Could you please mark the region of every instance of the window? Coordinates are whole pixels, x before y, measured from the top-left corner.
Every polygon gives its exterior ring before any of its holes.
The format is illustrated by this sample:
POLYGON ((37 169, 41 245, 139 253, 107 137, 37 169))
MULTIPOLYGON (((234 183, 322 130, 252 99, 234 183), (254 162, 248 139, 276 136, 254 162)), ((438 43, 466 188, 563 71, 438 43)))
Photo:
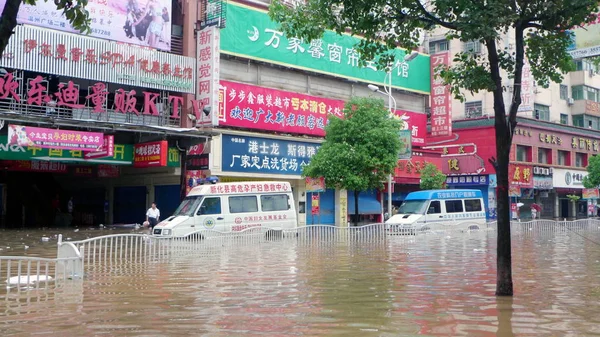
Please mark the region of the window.
POLYGON ((260 197, 261 201, 261 208, 263 212, 270 211, 283 211, 289 209, 289 197, 285 193, 280 195, 264 195, 260 197))
POLYGON ((522 162, 530 162, 531 160, 531 147, 522 145, 517 145, 516 150, 516 160, 522 162))
POLYGON ((463 207, 462 200, 447 200, 446 202, 445 200, 446 212, 449 213, 462 213, 463 211, 463 207))
POLYGON ((573 86, 572 89, 572 98, 575 100, 589 100, 597 102, 600 101, 600 94, 598 89, 592 87, 580 85, 578 86, 573 86))
POLYGON ((537 119, 547 121, 551 120, 550 119, 550 113, 549 106, 547 106, 539 104, 534 104, 534 111, 535 115, 534 118, 537 119))
POLYGON ((464 201, 465 205, 465 211, 468 212, 477 212, 482 210, 481 200, 479 199, 468 199, 464 201))
POLYGON ((221 201, 220 197, 211 197, 209 198, 205 198, 197 214, 201 215, 221 214, 221 201))
POLYGON ((472 53, 477 54, 481 53, 481 43, 478 41, 469 41, 464 43, 464 51, 468 53, 472 53))
POLYGON ((587 167, 587 154, 583 153, 576 153, 575 160, 575 166, 578 167, 587 167))
POLYGON ((433 41, 429 43, 429 54, 433 54, 449 50, 449 41, 445 40, 440 40, 436 41, 433 41))
POLYGON ((560 123, 563 124, 568 125, 568 115, 566 114, 562 114, 561 112, 560 117, 560 123))
POLYGON ((571 152, 567 151, 558 150, 558 156, 557 154, 558 160, 558 165, 566 166, 570 166, 570 153, 571 152))
POLYGON ((482 115, 482 104, 481 100, 476 102, 469 102, 465 103, 465 118, 472 118, 481 117, 482 115))
POLYGON ((440 201, 431 201, 428 209, 427 214, 437 214, 441 213, 441 206, 440 201))
POLYGON ((575 62, 576 71, 588 71, 590 70, 597 71, 597 65, 596 67, 593 63, 586 60, 578 60, 573 62, 575 62))
POLYGON ((229 209, 230 213, 239 213, 254 212, 258 212, 258 207, 257 200, 256 196, 239 196, 235 197, 229 197, 229 209))
POLYGON ((551 164, 551 149, 542 148, 538 148, 538 163, 545 164, 551 164))
POLYGON ((566 85, 561 84, 560 87, 560 99, 565 100, 569 99, 568 98, 568 86, 566 85))
POLYGON ((583 115, 579 115, 577 116, 572 116, 573 127, 574 126, 579 127, 583 127, 584 125, 584 119, 583 115))

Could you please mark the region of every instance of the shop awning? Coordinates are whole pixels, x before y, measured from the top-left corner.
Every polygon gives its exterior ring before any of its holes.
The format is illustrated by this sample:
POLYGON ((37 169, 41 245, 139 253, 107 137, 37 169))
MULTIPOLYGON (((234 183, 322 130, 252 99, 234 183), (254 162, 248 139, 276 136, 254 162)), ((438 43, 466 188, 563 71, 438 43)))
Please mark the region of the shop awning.
MULTIPOLYGON (((359 214, 381 214, 382 210, 381 203, 375 199, 371 196, 365 195, 359 195, 358 200, 359 204, 358 206, 359 214)), ((354 194, 349 190, 348 197, 348 215, 355 215, 355 201, 354 194)))

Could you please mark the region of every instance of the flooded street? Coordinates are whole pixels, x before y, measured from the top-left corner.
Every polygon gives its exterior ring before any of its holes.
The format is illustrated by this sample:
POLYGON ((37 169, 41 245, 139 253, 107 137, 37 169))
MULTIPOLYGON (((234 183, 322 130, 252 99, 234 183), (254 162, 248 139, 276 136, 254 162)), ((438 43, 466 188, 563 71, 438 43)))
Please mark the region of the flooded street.
MULTIPOLYGON (((0 330, 3 336, 23 334, 145 336, 181 335, 232 336, 459 336, 600 336, 600 246, 592 241, 600 242, 600 232, 539 233, 513 237, 513 275, 515 283, 515 299, 495 299, 496 234, 492 230, 468 233, 436 234, 415 237, 390 237, 387 242, 298 245, 285 241, 273 241, 254 246, 244 245, 190 255, 175 256, 166 261, 98 266, 91 269, 83 282, 73 282, 58 290, 2 293, 0 312, 0 330)), ((41 236, 51 237, 61 231, 4 231, 0 239, 1 255, 23 255, 56 257, 56 239, 42 243, 41 236)), ((106 230, 63 231, 64 236, 77 240, 110 233, 106 230)))

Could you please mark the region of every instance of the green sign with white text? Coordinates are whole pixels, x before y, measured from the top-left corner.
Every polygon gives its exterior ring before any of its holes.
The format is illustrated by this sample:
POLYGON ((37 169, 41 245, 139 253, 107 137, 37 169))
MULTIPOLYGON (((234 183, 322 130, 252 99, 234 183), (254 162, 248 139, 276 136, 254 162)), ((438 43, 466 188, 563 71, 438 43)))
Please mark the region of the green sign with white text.
MULTIPOLYGON (((222 53, 286 66, 379 85, 386 85, 385 79, 386 75, 385 71, 377 70, 374 62, 369 62, 363 67, 358 66, 359 56, 353 47, 359 42, 359 38, 344 34, 340 35, 331 31, 326 31, 322 39, 315 40, 308 44, 295 38, 286 38, 282 32, 277 30, 277 24, 270 20, 266 12, 251 8, 240 4, 228 3, 227 8, 227 26, 220 31, 220 48, 222 53)), ((396 63, 392 73, 392 86, 404 90, 426 94, 430 94, 430 56, 421 53, 414 59, 408 62, 402 61, 406 51, 402 49, 396 49, 396 63)))
MULTIPOLYGON (((35 147, 26 147, 15 145, 8 145, 8 136, 0 136, 0 160, 36 160, 57 161, 61 162, 83 164, 81 163, 96 164, 121 165, 133 165, 133 161, 134 153, 132 144, 114 144, 114 153, 112 157, 108 157, 89 159, 85 159, 85 152, 35 147)), ((168 148, 167 167, 178 167, 180 159, 178 148, 168 148)))

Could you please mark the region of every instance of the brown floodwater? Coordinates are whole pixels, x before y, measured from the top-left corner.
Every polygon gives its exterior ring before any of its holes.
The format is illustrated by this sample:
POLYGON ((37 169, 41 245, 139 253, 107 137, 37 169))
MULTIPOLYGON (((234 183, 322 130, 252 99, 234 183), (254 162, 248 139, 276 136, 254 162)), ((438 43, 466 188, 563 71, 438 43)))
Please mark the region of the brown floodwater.
MULTIPOLYGON (((84 281, 68 283, 60 289, 10 293, 0 298, 0 335, 129 336, 200 335, 205 336, 589 336, 600 335, 600 245, 600 232, 537 233, 513 238, 513 274, 515 285, 515 298, 495 298, 496 233, 491 230, 461 234, 434 234, 416 238, 390 237, 387 242, 326 245, 297 245, 288 241, 274 241, 256 245, 227 246, 223 250, 175 257, 168 260, 126 264, 119 266, 96 266, 89 270, 84 281)), ((56 240, 52 237, 61 230, 0 232, 0 255, 56 256, 56 240), (50 241, 42 243, 41 236, 51 237, 50 241)), ((132 231, 86 230, 63 230, 64 237, 78 240, 93 236, 132 231)))

